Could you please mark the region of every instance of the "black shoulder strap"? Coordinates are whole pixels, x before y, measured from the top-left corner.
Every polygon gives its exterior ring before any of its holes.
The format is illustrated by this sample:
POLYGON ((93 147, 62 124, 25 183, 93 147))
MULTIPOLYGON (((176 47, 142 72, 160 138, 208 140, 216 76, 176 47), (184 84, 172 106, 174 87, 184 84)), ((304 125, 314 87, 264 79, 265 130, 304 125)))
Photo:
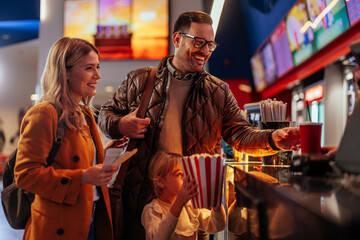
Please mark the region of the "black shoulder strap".
POLYGON ((50 166, 54 161, 55 155, 56 155, 58 150, 65 135, 65 126, 63 122, 59 120, 61 119, 60 118, 62 111, 56 107, 54 103, 50 102, 47 103, 49 103, 57 110, 58 116, 58 122, 56 134, 56 138, 53 144, 49 154, 46 160, 47 164, 47 166, 50 166))
MULTIPOLYGON (((141 118, 145 118, 146 111, 149 103, 152 91, 154 87, 156 71, 156 68, 151 68, 148 75, 145 89, 141 99, 140 103, 136 117, 141 118)), ((130 139, 128 144, 127 151, 130 151, 134 149, 136 145, 136 139, 130 139)))
MULTIPOLYGON (((145 118, 146 109, 147 109, 155 82, 156 68, 151 68, 148 75, 145 89, 143 94, 141 100, 137 114, 138 119, 139 118, 145 118)), ((130 160, 124 162, 121 166, 113 187, 116 190, 120 190, 125 179, 126 174, 130 163, 130 160)), ((128 144, 127 151, 130 151, 134 149, 136 145, 136 139, 130 139, 128 144)))

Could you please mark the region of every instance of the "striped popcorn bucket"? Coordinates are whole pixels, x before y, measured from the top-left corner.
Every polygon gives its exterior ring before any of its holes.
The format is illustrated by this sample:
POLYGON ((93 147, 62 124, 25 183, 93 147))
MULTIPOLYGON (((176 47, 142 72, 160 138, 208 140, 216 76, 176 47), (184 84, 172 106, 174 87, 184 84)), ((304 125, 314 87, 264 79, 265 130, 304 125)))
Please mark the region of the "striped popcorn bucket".
POLYGON ((223 159, 221 155, 195 154, 196 155, 182 157, 181 162, 185 177, 189 176, 193 179, 195 179, 199 187, 198 190, 198 195, 191 199, 192 204, 194 208, 199 208, 220 207, 221 203, 222 189, 223 185, 224 175, 225 168, 223 159))

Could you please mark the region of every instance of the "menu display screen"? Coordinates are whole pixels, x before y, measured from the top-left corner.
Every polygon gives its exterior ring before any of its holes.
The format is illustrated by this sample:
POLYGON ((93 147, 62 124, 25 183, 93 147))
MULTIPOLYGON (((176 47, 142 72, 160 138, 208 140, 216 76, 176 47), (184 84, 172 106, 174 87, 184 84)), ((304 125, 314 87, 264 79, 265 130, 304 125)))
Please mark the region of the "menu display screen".
POLYGON ((94 44, 99 50, 101 59, 115 60, 124 59, 148 59, 155 60, 160 59, 168 55, 169 35, 169 12, 168 0, 65 0, 64 5, 65 9, 64 14, 64 36, 84 38, 94 44))
POLYGON ((273 48, 275 61, 276 65, 277 76, 280 77, 289 70, 293 67, 293 61, 288 39, 286 33, 286 27, 285 22, 283 19, 273 32, 270 37, 273 48))
POLYGON ((66 0, 64 3, 64 36, 71 37, 76 37, 84 39, 92 43, 94 43, 93 35, 96 34, 97 28, 97 0, 79 1, 74 1, 66 0))
POLYGON ((131 4, 130 0, 125 1, 103 0, 98 0, 99 2, 99 26, 115 25, 124 26, 130 26, 130 22, 131 18, 130 11, 131 4))
POLYGON ((308 28, 304 33, 301 33, 300 28, 309 20, 310 20, 307 12, 305 0, 298 0, 295 4, 291 9, 288 14, 286 18, 286 30, 291 52, 293 56, 293 60, 295 67, 310 57, 315 51, 313 44, 314 38, 314 34, 312 28, 308 28))
POLYGON ((251 65, 255 82, 256 90, 260 91, 282 77, 288 72, 310 58, 315 52, 320 50, 342 34, 348 29, 356 24, 360 24, 360 0, 297 0, 286 16, 280 22, 270 35, 259 48, 251 60, 251 65))
POLYGON ((260 53, 258 52, 250 59, 252 73, 254 81, 255 88, 257 92, 259 92, 263 90, 266 86, 265 75, 264 69, 260 53))
POLYGON ((347 2, 346 0, 346 5, 349 19, 351 27, 352 26, 353 26, 360 21, 360 1, 358 0, 348 0, 347 2))
POLYGON ((269 85, 273 83, 277 76, 276 67, 274 56, 272 48, 271 43, 267 43, 264 47, 261 52, 261 55, 265 73, 265 80, 267 84, 268 85, 269 85))
POLYGON ((309 12, 310 20, 311 25, 308 27, 313 29, 315 38, 315 44, 316 50, 319 50, 329 43, 350 27, 347 15, 346 8, 344 0, 306 0, 308 12, 309 12))

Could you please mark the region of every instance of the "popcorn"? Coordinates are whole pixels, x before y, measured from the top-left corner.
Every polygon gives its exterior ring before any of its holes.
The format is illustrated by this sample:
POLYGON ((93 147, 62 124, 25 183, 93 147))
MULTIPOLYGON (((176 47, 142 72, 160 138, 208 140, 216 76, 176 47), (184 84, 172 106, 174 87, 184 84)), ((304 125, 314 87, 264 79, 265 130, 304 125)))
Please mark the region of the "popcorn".
POLYGON ((222 156, 218 154, 214 155, 204 154, 194 154, 196 155, 182 157, 181 163, 185 176, 189 176, 193 179, 195 179, 199 187, 198 191, 198 195, 191 199, 192 204, 194 208, 201 208, 220 207, 221 203, 222 189, 223 185, 225 168, 224 161, 222 156))

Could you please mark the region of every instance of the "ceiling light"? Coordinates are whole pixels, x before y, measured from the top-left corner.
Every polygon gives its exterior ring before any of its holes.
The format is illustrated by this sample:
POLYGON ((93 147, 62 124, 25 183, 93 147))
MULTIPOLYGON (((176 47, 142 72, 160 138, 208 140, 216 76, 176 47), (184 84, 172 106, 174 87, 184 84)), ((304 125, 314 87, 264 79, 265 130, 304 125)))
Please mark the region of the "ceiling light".
POLYGON ((37 94, 31 94, 30 99, 33 101, 35 101, 39 99, 39 95, 37 94))
POLYGON ((247 93, 251 93, 252 92, 252 88, 248 85, 243 84, 239 84, 238 89, 239 87, 239 91, 240 90, 247 93))
POLYGON ((44 21, 46 19, 47 15, 47 0, 40 0, 40 21, 44 21))
POLYGON ((114 91, 114 87, 112 86, 106 86, 105 85, 104 90, 106 93, 110 93, 114 91))
POLYGON ((214 0, 213 5, 211 11, 211 15, 210 13, 212 20, 213 18, 213 22, 214 36, 216 35, 217 30, 221 15, 223 7, 225 0, 214 0))

